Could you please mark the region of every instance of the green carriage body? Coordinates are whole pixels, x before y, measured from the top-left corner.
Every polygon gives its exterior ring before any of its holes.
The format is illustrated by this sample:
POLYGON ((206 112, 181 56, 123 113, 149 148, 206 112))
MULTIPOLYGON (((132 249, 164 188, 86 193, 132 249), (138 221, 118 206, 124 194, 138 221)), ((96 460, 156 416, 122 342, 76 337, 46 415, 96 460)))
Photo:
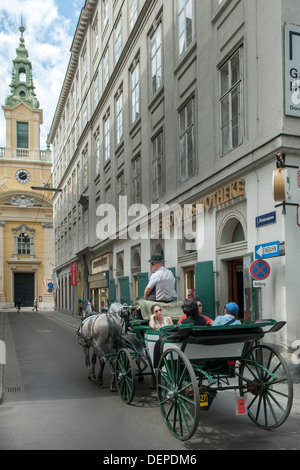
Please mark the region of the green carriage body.
POLYGON ((189 439, 196 431, 200 417, 201 410, 208 410, 217 393, 226 390, 237 390, 240 397, 248 397, 247 410, 248 415, 255 424, 266 429, 272 429, 281 425, 287 418, 291 410, 293 398, 293 387, 289 370, 284 360, 272 347, 263 345, 262 340, 267 333, 274 333, 283 327, 286 323, 267 320, 239 325, 196 327, 188 324, 176 325, 176 320, 180 317, 179 301, 176 305, 170 306, 173 310, 172 315, 175 326, 162 328, 158 331, 153 330, 148 326, 150 305, 142 309, 140 318, 131 321, 130 330, 124 337, 125 347, 118 355, 116 375, 119 393, 126 403, 131 403, 134 397, 136 375, 140 377, 145 374, 150 374, 156 378, 159 404, 164 421, 167 427, 174 436, 182 440, 189 439))

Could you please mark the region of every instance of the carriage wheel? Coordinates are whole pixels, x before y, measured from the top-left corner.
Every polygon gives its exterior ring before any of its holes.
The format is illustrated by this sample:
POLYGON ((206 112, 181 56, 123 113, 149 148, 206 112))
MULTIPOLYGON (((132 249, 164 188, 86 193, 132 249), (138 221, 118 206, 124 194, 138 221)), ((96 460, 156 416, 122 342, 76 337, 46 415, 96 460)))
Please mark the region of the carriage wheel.
POLYGON ((192 437, 196 430, 198 425, 200 413, 200 404, 199 391, 195 373, 189 360, 181 350, 177 349, 169 349, 163 353, 160 359, 157 372, 157 387, 159 403, 162 415, 165 423, 169 430, 174 436, 183 441, 192 437))
POLYGON ((241 361, 239 377, 239 385, 242 396, 247 396, 248 402, 248 415, 255 424, 266 429, 273 429, 283 424, 288 417, 291 410, 293 399, 293 385, 291 375, 286 363, 282 356, 269 346, 262 345, 258 345, 253 347, 241 361))
POLYGON ((115 371, 116 383, 118 391, 122 399, 125 403, 130 404, 134 398, 135 390, 135 369, 134 365, 133 360, 130 353, 127 349, 122 349, 118 352, 115 367, 115 371))

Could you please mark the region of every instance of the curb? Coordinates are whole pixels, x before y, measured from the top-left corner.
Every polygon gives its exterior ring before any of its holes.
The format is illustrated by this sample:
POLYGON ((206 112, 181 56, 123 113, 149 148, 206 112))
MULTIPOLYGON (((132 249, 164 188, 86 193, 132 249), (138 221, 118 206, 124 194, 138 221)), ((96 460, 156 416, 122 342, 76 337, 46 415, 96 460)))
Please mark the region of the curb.
POLYGON ((58 313, 57 315, 53 315, 53 312, 48 311, 39 311, 40 314, 51 318, 59 322, 72 327, 76 329, 79 327, 80 323, 80 317, 76 316, 66 315, 68 314, 58 313), (68 319, 69 316, 71 318, 69 319, 74 319, 74 321, 68 319))
MULTIPOLYGON (((3 397, 3 379, 4 369, 3 364, 0 364, 0 404, 2 403, 3 397)), ((0 311, 0 340, 4 340, 4 322, 3 315, 0 311)))

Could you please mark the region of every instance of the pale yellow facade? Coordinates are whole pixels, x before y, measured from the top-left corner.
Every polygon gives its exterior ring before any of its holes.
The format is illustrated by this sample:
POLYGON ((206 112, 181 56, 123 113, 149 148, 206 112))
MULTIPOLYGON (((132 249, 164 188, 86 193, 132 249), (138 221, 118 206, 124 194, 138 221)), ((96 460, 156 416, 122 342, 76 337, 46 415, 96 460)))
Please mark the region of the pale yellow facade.
POLYGON ((53 222, 52 191, 31 189, 34 187, 43 187, 51 184, 51 153, 49 149, 45 151, 40 151, 40 126, 43 121, 43 110, 33 108, 21 101, 15 105, 2 107, 6 122, 6 148, 1 148, 0 165, 0 308, 12 308, 20 297, 23 307, 32 307, 34 298, 38 299, 38 309, 54 309, 54 292, 52 284, 53 260, 53 222), (19 122, 28 124, 28 143, 27 148, 17 148, 17 126, 19 122))

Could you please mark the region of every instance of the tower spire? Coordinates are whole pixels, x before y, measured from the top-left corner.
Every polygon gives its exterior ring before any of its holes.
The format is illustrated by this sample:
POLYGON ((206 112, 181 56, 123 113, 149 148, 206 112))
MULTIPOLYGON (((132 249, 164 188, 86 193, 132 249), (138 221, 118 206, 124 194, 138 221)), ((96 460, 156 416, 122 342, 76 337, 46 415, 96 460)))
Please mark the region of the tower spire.
POLYGON ((24 34, 25 30, 23 22, 23 16, 21 13, 21 23, 19 29, 21 35, 19 41, 19 46, 16 50, 17 55, 13 62, 12 80, 10 85, 11 93, 6 99, 5 105, 12 106, 21 101, 24 102, 32 108, 37 109, 39 108, 39 103, 36 98, 32 76, 32 65, 28 58, 28 52, 25 46, 24 34))

